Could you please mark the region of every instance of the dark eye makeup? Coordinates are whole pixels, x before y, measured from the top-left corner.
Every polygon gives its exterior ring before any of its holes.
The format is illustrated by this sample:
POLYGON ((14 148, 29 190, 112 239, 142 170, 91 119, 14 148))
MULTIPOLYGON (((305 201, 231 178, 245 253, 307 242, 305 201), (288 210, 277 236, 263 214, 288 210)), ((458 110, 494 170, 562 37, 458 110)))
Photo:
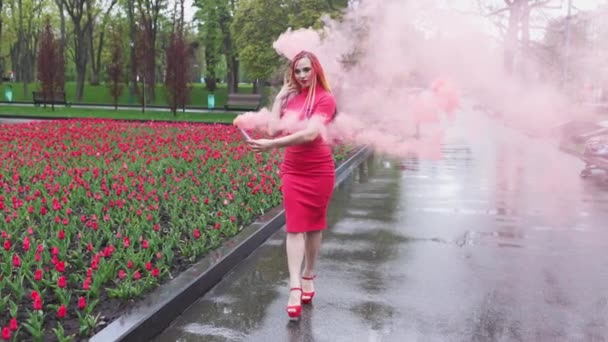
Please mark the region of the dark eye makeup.
POLYGON ((301 69, 295 69, 295 74, 301 74, 299 73, 304 72, 306 73, 312 70, 311 69, 310 67, 305 67, 301 69))

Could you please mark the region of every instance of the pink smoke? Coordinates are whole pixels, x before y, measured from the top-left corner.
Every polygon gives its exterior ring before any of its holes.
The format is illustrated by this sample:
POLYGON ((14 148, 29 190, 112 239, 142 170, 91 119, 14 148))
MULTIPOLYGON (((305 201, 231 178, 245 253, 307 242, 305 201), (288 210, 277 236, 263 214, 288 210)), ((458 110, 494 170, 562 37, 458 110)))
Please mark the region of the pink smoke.
MULTIPOLYGON (((308 50, 316 54, 323 66, 337 102, 338 116, 326 132, 328 138, 356 144, 368 144, 380 152, 396 156, 404 156, 413 153, 430 158, 439 158, 446 125, 466 114, 467 104, 474 102, 483 104, 511 126, 541 134, 564 122, 569 104, 554 87, 538 82, 520 80, 505 74, 502 59, 502 51, 492 38, 484 35, 463 16, 447 11, 440 11, 429 2, 387 1, 359 1, 347 11, 340 22, 325 18, 325 27, 321 33, 311 29, 287 30, 272 44, 278 54, 290 59, 301 50, 308 50)), ((247 126, 262 127, 269 112, 265 109, 257 113, 248 113, 244 116, 247 126)), ((295 129, 293 122, 284 122, 282 126, 295 129)))

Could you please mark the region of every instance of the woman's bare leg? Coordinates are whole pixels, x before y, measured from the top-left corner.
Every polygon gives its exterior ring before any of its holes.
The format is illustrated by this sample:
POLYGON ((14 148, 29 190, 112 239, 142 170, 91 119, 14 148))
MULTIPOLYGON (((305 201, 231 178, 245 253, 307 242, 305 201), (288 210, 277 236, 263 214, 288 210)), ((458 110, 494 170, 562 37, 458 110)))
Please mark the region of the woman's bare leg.
MULTIPOLYGON (((320 248, 322 237, 322 231, 314 231, 306 233, 305 246, 305 265, 302 277, 310 277, 315 275, 315 268, 320 248)), ((302 280, 302 287, 304 292, 310 292, 314 291, 313 281, 308 280, 302 280)))
MULTIPOLYGON (((297 288, 301 287, 301 280, 300 280, 303 258, 304 260, 305 246, 305 237, 304 233, 287 233, 286 244, 289 274, 290 278, 290 288, 297 288)), ((301 292, 299 291, 290 291, 288 306, 300 304, 301 292)))

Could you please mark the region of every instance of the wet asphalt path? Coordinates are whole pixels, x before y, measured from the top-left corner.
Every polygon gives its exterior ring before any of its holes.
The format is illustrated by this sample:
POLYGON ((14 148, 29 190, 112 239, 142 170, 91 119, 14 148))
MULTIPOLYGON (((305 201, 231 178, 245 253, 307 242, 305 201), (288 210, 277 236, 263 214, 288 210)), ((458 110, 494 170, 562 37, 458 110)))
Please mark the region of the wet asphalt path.
POLYGON ((368 162, 369 167, 355 175, 335 193, 330 212, 331 226, 326 234, 320 259, 314 304, 305 308, 300 323, 288 323, 285 308, 288 292, 283 232, 276 234, 211 291, 174 322, 156 341, 486 341, 608 341, 608 188, 596 177, 584 181, 577 177, 583 164, 574 157, 558 151, 554 142, 529 138, 473 112, 461 116, 446 139, 443 159, 438 161, 384 159, 378 156, 368 162))

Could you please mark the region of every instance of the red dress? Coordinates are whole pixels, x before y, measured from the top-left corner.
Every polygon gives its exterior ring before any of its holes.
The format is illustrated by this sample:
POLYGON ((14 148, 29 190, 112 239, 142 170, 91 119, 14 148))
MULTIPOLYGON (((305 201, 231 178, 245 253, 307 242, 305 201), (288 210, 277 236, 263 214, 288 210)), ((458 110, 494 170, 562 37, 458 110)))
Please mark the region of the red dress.
MULTIPOLYGON (((305 232, 323 230, 327 228, 326 218, 327 210, 333 191, 335 179, 335 165, 331 147, 319 136, 312 142, 286 147, 284 157, 281 167, 281 177, 283 200, 286 217, 286 231, 292 233, 305 232)), ((334 115, 336 106, 333 95, 317 85, 316 91, 315 102, 312 108, 312 116, 322 116, 326 124, 330 122, 334 115)), ((303 112, 302 108, 307 96, 307 89, 289 100, 284 111, 303 112)), ((305 113, 299 115, 299 120, 307 120, 305 113)))

